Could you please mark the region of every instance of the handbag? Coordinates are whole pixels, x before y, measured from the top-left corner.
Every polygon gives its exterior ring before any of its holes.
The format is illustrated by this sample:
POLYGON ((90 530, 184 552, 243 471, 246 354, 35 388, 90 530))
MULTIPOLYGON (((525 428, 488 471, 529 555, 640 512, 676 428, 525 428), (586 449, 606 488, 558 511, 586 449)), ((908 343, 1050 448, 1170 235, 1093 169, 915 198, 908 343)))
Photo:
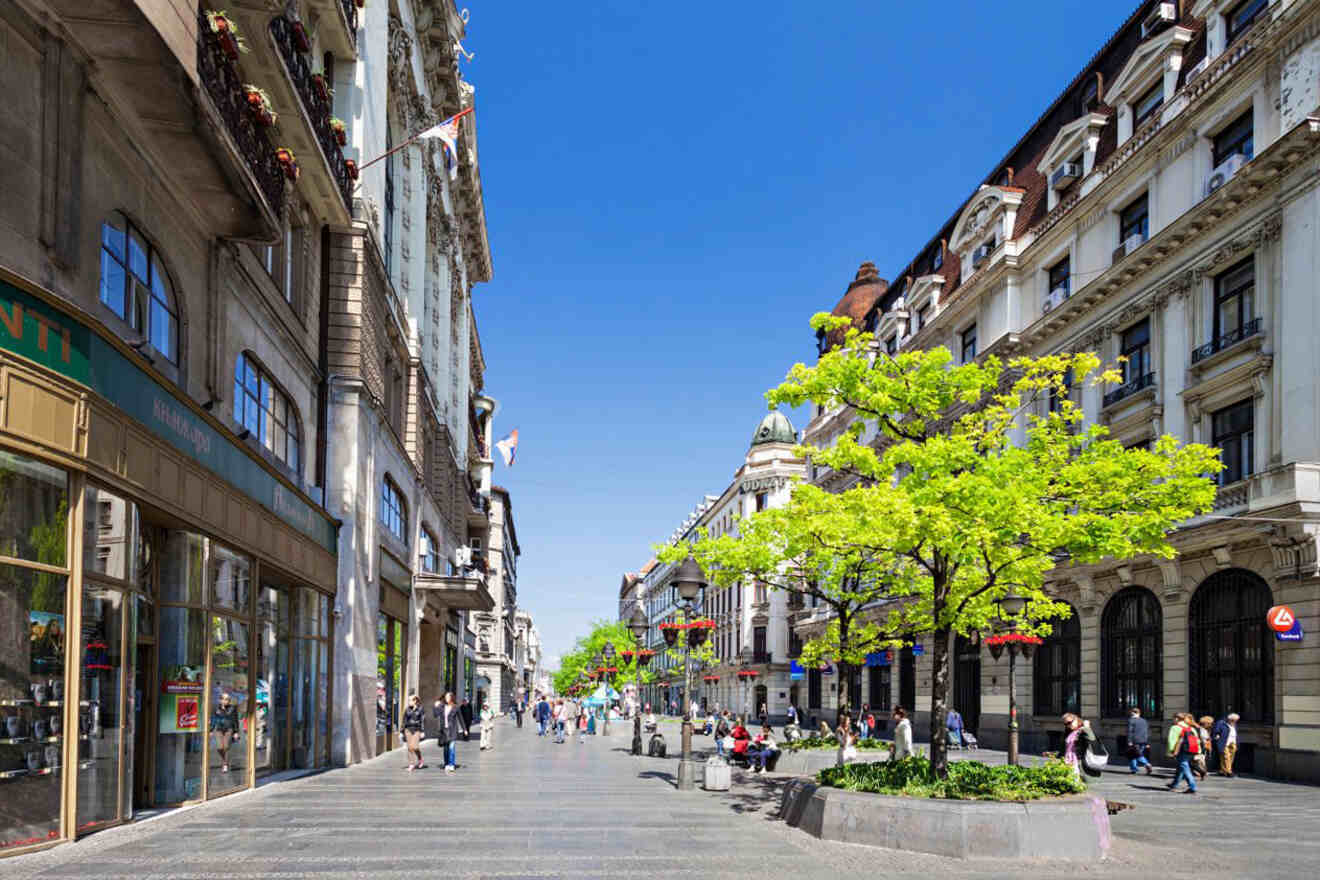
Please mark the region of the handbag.
POLYGON ((735 746, 735 739, 731 736, 725 736, 723 739, 723 747, 727 750, 733 750, 735 746))
POLYGON ((1098 739, 1089 742, 1083 755, 1083 764, 1089 775, 1100 777, 1103 768, 1108 764, 1109 756, 1102 743, 1098 739))

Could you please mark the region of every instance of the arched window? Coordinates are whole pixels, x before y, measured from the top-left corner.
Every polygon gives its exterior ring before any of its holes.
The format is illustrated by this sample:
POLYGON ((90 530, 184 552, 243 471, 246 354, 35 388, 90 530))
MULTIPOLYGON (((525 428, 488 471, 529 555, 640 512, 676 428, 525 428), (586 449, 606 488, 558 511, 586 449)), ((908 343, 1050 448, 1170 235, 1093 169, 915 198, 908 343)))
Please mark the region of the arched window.
POLYGON ((1036 650, 1033 673, 1034 714, 1038 716, 1059 716, 1066 712, 1080 713, 1080 659, 1081 637, 1080 623, 1077 611, 1069 606, 1071 613, 1067 618, 1052 620, 1052 632, 1036 650))
POLYGON ((440 547, 433 534, 424 526, 421 531, 421 545, 419 549, 419 559, 422 571, 428 573, 440 573, 440 547))
POLYGON ((1161 713, 1162 673, 1162 609, 1153 593, 1144 588, 1133 586, 1120 591, 1108 603, 1102 616, 1101 629, 1101 704, 1103 717, 1122 718, 1132 706, 1137 706, 1147 718, 1159 718, 1161 713))
POLYGON ((300 422, 296 408, 290 400, 274 383, 268 373, 246 353, 239 353, 236 363, 234 382, 234 418, 242 427, 251 432, 272 455, 296 473, 301 473, 301 435, 300 422))
POLYGON ((380 519, 383 525, 398 539, 406 544, 405 530, 407 519, 407 513, 405 503, 401 491, 387 475, 382 482, 382 489, 380 519))
POLYGON ((1273 600, 1268 584, 1255 573, 1244 569, 1229 569, 1213 574, 1198 587, 1189 605, 1189 668, 1190 706, 1192 711, 1220 717, 1230 712, 1238 713, 1243 721, 1268 722, 1273 720, 1273 643, 1264 618, 1273 600))
POLYGON ((172 364, 178 364, 178 310, 174 287, 159 255, 137 228, 122 215, 117 213, 102 223, 101 254, 100 301, 133 330, 141 334, 155 351, 172 364))

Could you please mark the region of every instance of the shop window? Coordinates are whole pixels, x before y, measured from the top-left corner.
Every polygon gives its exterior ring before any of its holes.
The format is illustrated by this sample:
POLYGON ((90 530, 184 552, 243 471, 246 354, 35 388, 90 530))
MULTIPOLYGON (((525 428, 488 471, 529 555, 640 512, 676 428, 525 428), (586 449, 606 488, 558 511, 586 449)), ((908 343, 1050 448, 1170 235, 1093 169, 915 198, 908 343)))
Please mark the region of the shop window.
POLYGON ((66 476, 63 471, 22 455, 0 451, 0 556, 61 567, 66 564, 66 537, 69 501, 66 476))
POLYGON ((1219 448, 1224 469, 1218 475, 1219 485, 1227 485, 1244 479, 1253 473, 1254 441, 1254 400, 1247 399, 1212 414, 1212 445, 1219 448))
POLYGON ((1245 0, 1231 9, 1225 16, 1227 42, 1231 43, 1238 37, 1247 31, 1263 11, 1267 8, 1269 0, 1245 0))
POLYGON ((1120 225, 1119 244, 1122 245, 1134 238, 1143 243, 1148 238, 1149 224, 1148 195, 1144 193, 1123 209, 1120 215, 1120 225))
POLYGON ((1206 579, 1197 589, 1189 605, 1189 661, 1190 705, 1218 719, 1234 711, 1247 723, 1268 723, 1274 720, 1273 639, 1266 623, 1266 614, 1273 602, 1269 585, 1253 571, 1233 568, 1217 572, 1206 579))
POLYGON ((1249 109, 1230 124, 1214 137, 1213 146, 1212 166, 1216 168, 1235 155, 1242 155, 1250 161, 1254 154, 1253 112, 1249 109))
POLYGON ((1254 317, 1254 284, 1255 278, 1254 257, 1249 257, 1216 277, 1214 286, 1213 339, 1217 341, 1227 337, 1239 338, 1244 328, 1254 317))
POLYGON ((232 551, 212 541, 208 548, 208 580, 211 586, 211 597, 212 607, 228 609, 244 614, 249 614, 251 593, 250 564, 247 557, 232 551))
POLYGON ((1151 362, 1150 343, 1150 325, 1148 317, 1123 332, 1121 340, 1121 356, 1125 359, 1122 366, 1124 384, 1136 382, 1150 373, 1151 362))
POLYGON ((405 531, 407 516, 405 503, 401 492, 389 477, 384 477, 382 484, 380 521, 393 536, 406 544, 405 531))
POLYGON ((961 363, 968 364, 975 360, 977 353, 977 326, 974 324, 961 333, 961 363))
POLYGON ((1132 706, 1139 707, 1143 715, 1149 718, 1159 718, 1162 708, 1162 610, 1154 594, 1144 588, 1133 586, 1120 591, 1106 604, 1101 623, 1101 702, 1102 718, 1124 718, 1132 706))
POLYGON ((1156 113, 1164 102, 1163 81, 1159 81, 1133 104, 1134 120, 1134 129, 1142 124, 1156 113))
POLYGON ((1080 659, 1081 637, 1080 622, 1077 612, 1071 606, 1068 618, 1052 620, 1052 632, 1037 649, 1033 661, 1033 680, 1034 714, 1043 717, 1055 717, 1067 712, 1080 713, 1080 659))
POLYGON ((421 544, 419 558, 422 571, 428 573, 438 573, 440 569, 440 547, 435 538, 428 529, 423 528, 421 532, 421 544))
POLYGON ((248 682, 250 624, 225 616, 214 614, 211 618, 211 674, 207 729, 211 740, 208 752, 209 781, 207 787, 207 797, 214 797, 245 786, 247 779, 247 743, 242 733, 247 729, 250 700, 248 682))
POLYGON ((100 302, 146 341, 161 356, 174 365, 178 363, 179 319, 174 287, 159 255, 140 231, 121 214, 116 213, 102 224, 100 259, 100 302))
POLYGON ((300 419, 296 408, 287 395, 278 387, 269 374, 245 351, 237 356, 234 381, 234 420, 254 436, 262 447, 296 474, 301 474, 301 434, 300 419))
POLYGON ((159 682, 156 696, 159 720, 156 726, 154 805, 162 806, 200 799, 203 795, 203 757, 205 753, 205 728, 202 716, 207 657, 210 645, 207 613, 202 609, 168 605, 159 609, 161 631, 170 637, 159 640, 157 663, 159 682))

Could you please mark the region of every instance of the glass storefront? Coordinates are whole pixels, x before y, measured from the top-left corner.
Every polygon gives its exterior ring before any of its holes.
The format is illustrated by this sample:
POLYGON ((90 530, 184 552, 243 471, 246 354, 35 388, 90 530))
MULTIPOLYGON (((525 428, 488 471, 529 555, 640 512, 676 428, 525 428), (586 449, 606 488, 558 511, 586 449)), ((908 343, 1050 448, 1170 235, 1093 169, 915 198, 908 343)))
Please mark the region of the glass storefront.
POLYGON ((405 646, 405 628, 403 622, 380 612, 377 624, 377 648, 378 668, 377 699, 377 754, 397 747, 404 698, 403 691, 403 671, 406 667, 405 646))
POLYGON ((61 833, 61 773, 68 713, 64 703, 67 599, 69 580, 67 569, 67 528, 70 497, 66 472, 25 457, 0 450, 0 852, 58 839, 61 833))

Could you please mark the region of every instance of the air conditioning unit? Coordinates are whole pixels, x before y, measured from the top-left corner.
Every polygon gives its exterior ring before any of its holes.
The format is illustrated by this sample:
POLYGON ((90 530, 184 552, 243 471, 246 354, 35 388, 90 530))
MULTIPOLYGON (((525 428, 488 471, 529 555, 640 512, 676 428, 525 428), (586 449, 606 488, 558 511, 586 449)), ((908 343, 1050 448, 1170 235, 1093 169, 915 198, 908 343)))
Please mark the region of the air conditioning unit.
POLYGON ((1051 176, 1050 181, 1051 187, 1057 189, 1065 187, 1078 179, 1082 176, 1082 166, 1078 163, 1070 162, 1063 164, 1056 169, 1051 176))
POLYGON ((985 243, 975 249, 972 256, 972 262, 973 268, 977 268, 990 256, 994 249, 993 243, 985 243))
POLYGON ((1067 288, 1063 286, 1059 286, 1049 292, 1043 303, 1043 312, 1047 312, 1060 305, 1068 298, 1069 292, 1067 288))
POLYGON ((1205 196, 1209 196, 1231 179, 1247 161, 1245 155, 1238 153, 1230 157, 1214 169, 1207 178, 1205 186, 1205 196))
POLYGON ((472 548, 465 546, 458 546, 454 552, 454 563, 457 567, 462 568, 470 567, 472 564, 473 553, 472 548))
POLYGON ((1143 38, 1166 25, 1175 22, 1177 15, 1176 2, 1161 2, 1155 6, 1142 22, 1142 32, 1143 38))
POLYGON ((1112 262, 1116 263, 1144 243, 1145 239, 1141 234, 1135 234, 1122 242, 1114 251, 1112 255, 1112 262))

